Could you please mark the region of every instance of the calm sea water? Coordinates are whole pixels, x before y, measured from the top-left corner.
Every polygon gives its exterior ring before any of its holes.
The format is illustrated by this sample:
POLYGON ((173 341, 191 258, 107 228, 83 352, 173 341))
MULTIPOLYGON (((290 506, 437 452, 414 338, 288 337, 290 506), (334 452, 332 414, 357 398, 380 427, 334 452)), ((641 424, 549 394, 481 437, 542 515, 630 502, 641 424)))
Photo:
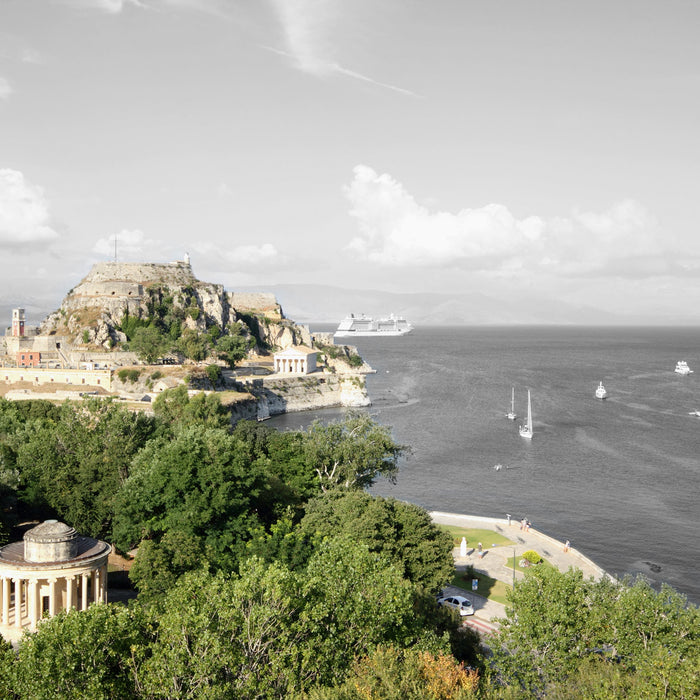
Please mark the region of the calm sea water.
MULTIPOLYGON (((412 454, 402 461, 397 485, 381 480, 371 492, 413 502, 429 509, 498 517, 528 518, 536 528, 576 547, 614 575, 643 573, 654 583, 667 582, 700 605, 700 547, 698 543, 700 504, 700 419, 688 414, 700 406, 700 328, 586 328, 574 327, 470 328, 422 327, 401 338, 358 338, 353 341, 364 359, 377 371, 367 381, 375 421, 391 427, 395 441, 411 446, 412 454), (532 392, 534 436, 531 442, 520 437, 517 429, 526 410, 526 389, 532 392), (673 371, 677 360, 685 358, 696 373, 682 377, 673 371), (517 421, 506 420, 513 385, 516 393, 517 421), (594 393, 601 379, 609 391, 606 401, 596 399, 594 393)), ((340 409, 275 417, 269 424, 283 428, 305 427, 312 419, 333 420, 342 415, 340 409)))

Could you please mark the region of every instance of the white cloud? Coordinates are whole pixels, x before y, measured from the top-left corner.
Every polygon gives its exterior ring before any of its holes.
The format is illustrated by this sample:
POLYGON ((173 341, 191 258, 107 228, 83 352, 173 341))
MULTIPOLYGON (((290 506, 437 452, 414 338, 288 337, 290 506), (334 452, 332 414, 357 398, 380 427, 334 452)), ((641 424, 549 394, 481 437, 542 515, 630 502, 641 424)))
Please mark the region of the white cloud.
POLYGON ((272 244, 266 243, 258 246, 254 245, 247 245, 236 247, 228 254, 228 258, 235 262, 243 264, 254 264, 274 261, 278 256, 278 252, 272 244))
POLYGON ((217 197, 221 199, 226 199, 230 198, 233 194, 232 190, 226 182, 222 182, 217 185, 216 190, 217 197))
POLYGON ((128 4, 137 7, 146 7, 140 0, 63 0, 64 3, 71 6, 102 11, 111 14, 120 14, 128 4))
POLYGON ((229 272, 236 269, 236 278, 244 274, 244 266, 252 267, 259 265, 273 266, 279 263, 281 258, 275 246, 269 243, 265 243, 258 245, 251 244, 228 247, 227 245, 199 240, 190 242, 190 249, 192 254, 192 259, 198 270, 221 270, 222 266, 229 272))
POLYGON ((142 259, 147 260, 159 247, 156 241, 146 238, 145 234, 139 229, 131 230, 124 229, 117 234, 112 234, 97 241, 93 247, 92 252, 100 256, 107 257, 114 260, 115 252, 115 239, 116 241, 116 254, 117 260, 128 259, 132 260, 137 259, 142 259))
POLYGON ((601 213, 576 211, 568 217, 550 219, 534 216, 518 219, 503 204, 491 204, 475 209, 464 209, 458 212, 432 211, 416 202, 400 183, 387 174, 380 175, 365 165, 355 167, 353 181, 343 189, 352 206, 350 213, 358 222, 358 235, 349 242, 347 249, 361 259, 386 266, 407 267, 450 267, 512 274, 538 271, 561 275, 588 275, 611 274, 626 276, 661 275, 675 265, 671 243, 663 237, 653 217, 636 201, 626 200, 601 213))
POLYGON ((8 80, 0 76, 0 99, 7 99, 12 94, 13 90, 8 80))
POLYGON ((95 10, 115 15, 122 13, 129 6, 150 10, 159 10, 171 7, 195 10, 219 16, 226 16, 226 10, 231 8, 226 0, 57 0, 66 5, 78 8, 95 10))
POLYGON ((22 63, 40 65, 44 63, 44 59, 41 53, 34 49, 30 48, 26 48, 21 51, 20 59, 22 63))
POLYGON ((331 36, 334 26, 339 22, 342 4, 339 0, 269 0, 282 26, 286 47, 286 51, 270 49, 291 59, 297 69, 310 75, 321 78, 342 75, 407 95, 416 96, 412 91, 390 84, 381 82, 361 73, 349 69, 339 64, 334 57, 334 49, 331 36))
POLYGON ((21 172, 9 169, 0 169, 0 247, 7 248, 17 247, 30 243, 46 242, 58 238, 56 231, 52 228, 48 203, 41 188, 27 181, 21 172))

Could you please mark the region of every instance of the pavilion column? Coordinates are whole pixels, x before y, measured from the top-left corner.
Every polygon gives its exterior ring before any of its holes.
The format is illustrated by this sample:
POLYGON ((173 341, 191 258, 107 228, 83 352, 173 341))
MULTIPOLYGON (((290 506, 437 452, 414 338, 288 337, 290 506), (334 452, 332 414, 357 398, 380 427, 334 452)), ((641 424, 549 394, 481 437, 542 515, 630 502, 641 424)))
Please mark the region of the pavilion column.
POLYGON ((21 615, 22 593, 22 580, 14 577, 13 581, 14 585, 15 599, 15 604, 14 608, 15 612, 15 616, 14 623, 16 627, 21 627, 21 615))
POLYGON ((96 569, 93 573, 93 602, 96 603, 100 602, 100 594, 102 586, 102 573, 101 569, 96 569))
POLYGON ((10 589, 11 581, 8 577, 3 577, 2 582, 2 624, 6 626, 9 625, 9 616, 11 592, 10 589))
POLYGON ((32 630, 36 629, 36 624, 39 618, 38 607, 38 581, 33 579, 29 581, 28 593, 29 599, 29 623, 32 630))
POLYGON ((102 584, 101 589, 101 602, 106 603, 107 601, 108 576, 108 568, 106 564, 102 568, 101 580, 102 584))
POLYGON ((88 583, 90 574, 85 572, 82 576, 81 585, 82 601, 81 610, 86 610, 88 606, 88 583))
POLYGON ((49 616, 53 618, 56 614, 56 578, 49 578, 49 616))
POLYGON ((68 576, 66 579, 66 609, 69 610, 75 606, 75 576, 68 576))

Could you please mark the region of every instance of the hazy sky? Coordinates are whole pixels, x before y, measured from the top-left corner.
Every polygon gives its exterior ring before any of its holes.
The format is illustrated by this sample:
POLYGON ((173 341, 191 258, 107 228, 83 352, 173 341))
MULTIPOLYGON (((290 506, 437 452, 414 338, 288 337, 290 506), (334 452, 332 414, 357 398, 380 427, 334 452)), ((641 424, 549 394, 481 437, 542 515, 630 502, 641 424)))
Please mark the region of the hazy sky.
POLYGON ((534 294, 657 319, 667 310, 696 320, 700 303, 700 5, 697 0, 423 0, 0 0, 0 293, 2 301, 22 305, 32 298, 55 306, 96 260, 113 260, 116 236, 118 260, 168 262, 190 254, 196 276, 234 291, 238 286, 309 283, 398 291, 482 292, 521 301, 534 294))

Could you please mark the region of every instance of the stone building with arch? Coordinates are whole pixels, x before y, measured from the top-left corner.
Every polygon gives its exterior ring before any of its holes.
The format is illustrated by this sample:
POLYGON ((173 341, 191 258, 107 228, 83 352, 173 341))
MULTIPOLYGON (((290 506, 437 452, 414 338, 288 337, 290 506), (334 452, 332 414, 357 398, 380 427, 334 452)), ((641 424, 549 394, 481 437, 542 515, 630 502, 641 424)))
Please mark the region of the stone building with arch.
POLYGON ((34 630, 44 615, 53 616, 62 610, 74 609, 84 610, 93 604, 107 601, 107 560, 112 548, 106 542, 78 535, 72 527, 55 520, 48 520, 25 532, 23 542, 15 542, 0 548, 0 633, 8 642, 17 643, 25 629, 34 630))

